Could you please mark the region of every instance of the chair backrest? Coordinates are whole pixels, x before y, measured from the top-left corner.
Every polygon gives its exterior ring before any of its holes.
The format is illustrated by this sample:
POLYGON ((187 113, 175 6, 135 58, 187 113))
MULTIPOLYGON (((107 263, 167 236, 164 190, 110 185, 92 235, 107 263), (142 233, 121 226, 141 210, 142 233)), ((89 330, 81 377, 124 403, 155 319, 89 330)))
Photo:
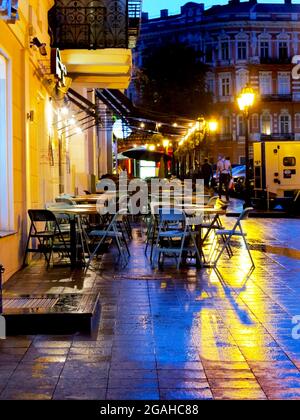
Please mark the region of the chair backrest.
POLYGON ((30 209, 29 211, 28 209, 28 214, 31 221, 32 222, 56 222, 56 218, 54 214, 51 211, 43 209, 30 209))
POLYGON ((159 219, 161 223, 168 222, 173 222, 171 223, 178 222, 185 222, 186 220, 186 216, 183 210, 178 208, 179 207, 162 207, 164 208, 159 208, 159 219))
POLYGON ((243 210, 243 211, 238 218, 235 225, 233 229, 234 230, 239 226, 241 221, 247 219, 249 215, 249 213, 254 209, 251 207, 249 208, 247 208, 243 210))

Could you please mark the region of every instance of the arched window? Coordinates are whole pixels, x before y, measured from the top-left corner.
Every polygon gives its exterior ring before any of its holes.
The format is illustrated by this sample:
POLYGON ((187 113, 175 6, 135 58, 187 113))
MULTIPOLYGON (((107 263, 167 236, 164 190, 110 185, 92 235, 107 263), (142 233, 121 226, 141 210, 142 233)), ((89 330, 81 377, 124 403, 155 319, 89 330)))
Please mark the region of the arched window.
POLYGON ((5 57, 0 52, 0 132, 0 189, 1 193, 0 216, 0 230, 5 231, 12 230, 13 226, 12 199, 12 186, 11 182, 12 164, 12 145, 10 140, 9 111, 8 99, 11 95, 8 95, 8 63, 5 57))
POLYGON ((271 115, 267 112, 266 112, 262 114, 261 119, 261 133, 267 135, 271 135, 272 131, 272 124, 271 115))
POLYGON ((280 133, 283 134, 289 134, 291 131, 291 117, 288 113, 284 113, 279 116, 279 121, 280 133))

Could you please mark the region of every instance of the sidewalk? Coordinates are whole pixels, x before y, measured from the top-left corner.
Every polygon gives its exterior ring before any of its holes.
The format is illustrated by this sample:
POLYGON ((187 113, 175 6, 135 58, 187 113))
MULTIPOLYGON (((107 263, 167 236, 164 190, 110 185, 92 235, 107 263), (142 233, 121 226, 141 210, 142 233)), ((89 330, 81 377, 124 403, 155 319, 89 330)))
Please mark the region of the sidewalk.
MULTIPOLYGON (((132 260, 126 269, 119 272, 113 254, 107 256, 100 272, 90 272, 84 278, 80 272, 70 273, 69 269, 52 269, 47 273, 42 265, 32 265, 5 284, 5 291, 20 293, 67 293, 93 290, 101 293, 102 312, 99 330, 94 338, 78 334, 67 336, 32 336, 12 337, 0 342, 0 399, 227 399, 274 399, 279 398, 300 399, 300 341, 292 339, 292 318, 300 313, 300 220, 250 219, 244 223, 257 267, 250 279, 246 279, 248 261, 243 249, 238 248, 232 260, 222 259, 221 280, 212 272, 206 270, 184 269, 178 273, 170 264, 161 272, 153 271, 144 255, 143 240, 138 230, 134 230, 134 240, 131 245, 132 260)), ((225 219, 224 224, 230 225, 231 219, 225 219)))

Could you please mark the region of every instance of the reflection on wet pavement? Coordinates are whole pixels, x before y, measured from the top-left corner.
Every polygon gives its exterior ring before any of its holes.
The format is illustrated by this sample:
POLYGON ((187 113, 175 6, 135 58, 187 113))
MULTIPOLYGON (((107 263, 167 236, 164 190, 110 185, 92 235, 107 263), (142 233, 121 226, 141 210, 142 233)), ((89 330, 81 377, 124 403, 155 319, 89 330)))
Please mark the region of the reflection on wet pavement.
MULTIPOLYGON (((131 247, 132 256, 129 267, 119 271, 113 254, 107 255, 101 266, 84 276, 80 272, 70 273, 67 268, 53 269, 46 272, 40 264, 33 265, 7 282, 4 288, 17 293, 61 293, 97 291, 101 292, 102 314, 99 328, 93 337, 78 334, 70 336, 26 336, 12 337, 0 342, 0 399, 7 399, 205 399, 300 399, 300 341, 292 339, 293 317, 300 314, 300 220, 249 219, 245 224, 257 269, 248 278, 249 260, 242 246, 235 247, 234 257, 229 261, 225 255, 220 264, 219 272, 189 268, 176 272, 171 259, 162 271, 153 271, 144 255, 143 241, 137 229, 131 247)), ((224 225, 229 226, 234 220, 224 219, 224 225)))

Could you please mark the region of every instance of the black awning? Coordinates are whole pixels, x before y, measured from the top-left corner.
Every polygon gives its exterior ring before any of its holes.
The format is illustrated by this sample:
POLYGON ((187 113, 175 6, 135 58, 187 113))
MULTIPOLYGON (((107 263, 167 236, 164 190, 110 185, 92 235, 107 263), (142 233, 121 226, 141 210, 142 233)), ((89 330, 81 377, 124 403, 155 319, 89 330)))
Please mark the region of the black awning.
POLYGON ((135 107, 132 103, 129 98, 128 98, 120 91, 116 89, 97 89, 96 92, 97 97, 109 108, 120 117, 127 118, 135 114, 135 107))
POLYGON ((130 126, 138 128, 141 122, 149 123, 148 131, 155 132, 157 124, 160 123, 160 132, 176 136, 184 134, 187 127, 191 120, 181 119, 167 115, 163 115, 147 110, 142 109, 134 105, 130 99, 118 89, 97 89, 96 92, 97 97, 114 113, 128 122, 130 126), (178 126, 174 127, 172 123, 178 120, 178 126))
POLYGON ((71 88, 69 88, 67 93, 64 99, 66 107, 72 104, 70 108, 72 112, 72 115, 61 120, 58 122, 63 125, 57 130, 62 134, 68 133, 68 137, 71 137, 77 133, 79 129, 83 131, 87 130, 95 126, 102 126, 102 121, 97 106, 92 102, 87 99, 76 91, 71 88))
POLYGON ((70 87, 67 94, 67 98, 75 105, 81 110, 83 111, 90 116, 95 118, 99 118, 96 105, 87 99, 71 88, 70 87))

